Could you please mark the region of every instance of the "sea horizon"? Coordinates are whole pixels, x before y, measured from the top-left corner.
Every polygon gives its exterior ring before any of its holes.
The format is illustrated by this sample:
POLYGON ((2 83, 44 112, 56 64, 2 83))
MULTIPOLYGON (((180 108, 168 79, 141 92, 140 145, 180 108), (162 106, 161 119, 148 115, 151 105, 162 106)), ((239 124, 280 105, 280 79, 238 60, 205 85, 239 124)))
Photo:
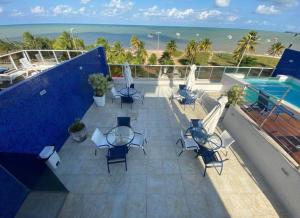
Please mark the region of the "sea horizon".
POLYGON ((16 41, 20 41, 23 32, 28 31, 35 35, 53 38, 57 37, 62 31, 69 31, 73 27, 73 35, 84 40, 86 44, 93 44, 97 38, 102 37, 106 38, 110 44, 119 40, 124 48, 130 48, 130 39, 132 35, 136 35, 141 40, 145 41, 146 48, 149 50, 157 50, 157 36, 156 32, 161 32, 160 37, 160 43, 159 50, 164 49, 166 43, 171 40, 175 40, 179 49, 183 50, 189 40, 200 40, 204 38, 209 38, 213 43, 212 50, 217 51, 232 52, 235 48, 238 41, 251 30, 257 31, 259 36, 258 44, 256 49, 256 53, 265 55, 270 46, 276 42, 282 42, 286 47, 292 43, 295 50, 300 50, 300 38, 286 32, 251 29, 231 28, 209 27, 177 26, 137 25, 113 24, 89 24, 67 23, 41 23, 37 24, 22 24, 0 25, 0 38, 16 41))

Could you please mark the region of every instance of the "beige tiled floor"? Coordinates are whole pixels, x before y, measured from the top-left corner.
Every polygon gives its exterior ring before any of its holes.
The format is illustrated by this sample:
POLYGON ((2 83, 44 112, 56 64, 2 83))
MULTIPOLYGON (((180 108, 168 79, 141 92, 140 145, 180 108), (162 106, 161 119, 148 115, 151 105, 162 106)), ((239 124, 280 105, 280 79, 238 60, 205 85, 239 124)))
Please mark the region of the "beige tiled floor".
POLYGON ((125 104, 122 110, 118 102, 111 104, 109 96, 105 107, 99 108, 92 105, 86 113, 83 119, 87 126, 90 137, 96 126, 105 132, 116 125, 116 116, 131 116, 134 130, 147 129, 148 143, 145 147, 147 154, 143 154, 142 150, 131 149, 128 155, 128 169, 127 173, 123 164, 117 164, 111 165, 111 174, 107 174, 105 155, 107 151, 101 150, 96 157, 94 153, 94 147, 89 139, 81 143, 75 143, 69 138, 59 153, 62 162, 56 173, 70 191, 66 201, 60 213, 60 217, 173 217, 278 217, 277 213, 261 189, 236 153, 229 152, 229 160, 225 161, 223 174, 219 176, 213 168, 208 170, 206 178, 202 176, 203 170, 202 162, 195 158, 194 152, 184 152, 179 158, 177 155, 181 148, 176 144, 180 131, 188 128, 189 118, 203 118, 205 114, 204 108, 208 110, 213 106, 213 102, 206 97, 204 107, 197 103, 195 111, 188 107, 185 111, 176 103, 168 101, 170 91, 168 87, 144 85, 137 88, 146 91, 146 98, 143 105, 138 102, 135 103, 132 110, 125 104))

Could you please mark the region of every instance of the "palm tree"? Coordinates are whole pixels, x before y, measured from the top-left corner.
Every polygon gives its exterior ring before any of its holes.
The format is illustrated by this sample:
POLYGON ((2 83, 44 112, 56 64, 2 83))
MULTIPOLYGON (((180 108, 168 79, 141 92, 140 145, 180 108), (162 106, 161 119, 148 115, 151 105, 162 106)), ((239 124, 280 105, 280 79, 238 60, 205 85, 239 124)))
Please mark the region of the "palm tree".
POLYGON ((120 42, 116 41, 118 42, 115 42, 111 50, 111 62, 117 64, 121 64, 125 62, 126 60, 126 56, 125 51, 120 42))
POLYGON ((240 40, 238 42, 237 47, 234 51, 234 56, 233 54, 234 61, 235 59, 238 64, 239 67, 245 53, 248 52, 255 52, 255 46, 257 45, 258 35, 256 31, 250 31, 249 33, 240 40))
POLYGON ((166 51, 168 51, 168 53, 172 56, 173 56, 177 49, 177 46, 175 40, 170 40, 166 45, 166 51))
POLYGON ((53 48, 57 50, 72 50, 74 46, 72 39, 72 38, 69 32, 64 31, 64 32, 61 33, 55 40, 53 44, 53 48))
POLYGON ((134 51, 138 50, 139 44, 140 46, 140 40, 136 37, 138 36, 133 35, 131 38, 130 42, 132 47, 134 50, 134 51))
POLYGON ((103 46, 105 49, 106 50, 110 49, 109 48, 109 44, 107 40, 104 38, 100 37, 96 39, 96 43, 94 43, 98 46, 103 46))
POLYGON ((211 51, 212 47, 212 41, 209 40, 211 39, 206 38, 202 40, 199 45, 201 50, 202 51, 206 52, 211 51))
POLYGON ((154 65, 157 64, 157 57, 155 53, 152 53, 149 58, 148 61, 148 62, 150 65, 154 65))
POLYGON ((162 55, 159 60, 158 60, 161 65, 174 65, 174 62, 171 56, 168 52, 169 51, 164 51, 162 55))
POLYGON ((142 40, 141 42, 140 40, 139 45, 137 49, 136 56, 138 60, 138 61, 140 64, 144 64, 148 56, 147 50, 145 48, 145 44, 142 40))
POLYGON ((281 42, 277 42, 273 44, 272 44, 268 51, 268 54, 275 56, 279 56, 282 55, 283 51, 284 51, 285 47, 281 42))
POLYGON ((185 54, 190 64, 194 64, 195 60, 197 56, 198 54, 199 56, 200 47, 198 42, 194 40, 190 40, 192 41, 189 41, 186 47, 185 52, 187 54, 185 54))

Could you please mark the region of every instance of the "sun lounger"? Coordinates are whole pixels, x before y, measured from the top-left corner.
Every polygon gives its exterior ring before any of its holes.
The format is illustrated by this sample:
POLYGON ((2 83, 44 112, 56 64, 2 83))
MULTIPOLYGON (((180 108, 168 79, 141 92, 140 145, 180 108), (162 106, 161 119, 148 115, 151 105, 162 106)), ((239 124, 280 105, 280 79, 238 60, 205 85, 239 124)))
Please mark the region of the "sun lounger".
POLYGON ((15 79, 20 76, 23 76, 25 73, 27 78, 28 76, 28 72, 29 71, 20 69, 18 70, 12 70, 8 71, 5 73, 0 74, 0 81, 10 81, 10 84, 12 84, 15 79))
POLYGON ((27 58, 21 58, 20 61, 21 64, 23 69, 30 71, 41 71, 45 70, 54 66, 55 65, 38 65, 30 63, 27 58))

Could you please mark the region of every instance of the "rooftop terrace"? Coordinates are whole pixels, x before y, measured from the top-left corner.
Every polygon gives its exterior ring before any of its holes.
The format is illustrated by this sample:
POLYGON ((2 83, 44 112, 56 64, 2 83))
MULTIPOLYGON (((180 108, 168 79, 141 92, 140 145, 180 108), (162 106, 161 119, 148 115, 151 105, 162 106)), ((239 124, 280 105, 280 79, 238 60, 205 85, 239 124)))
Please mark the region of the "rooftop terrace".
MULTIPOLYGON (((139 149, 131 149, 128 154, 128 171, 126 172, 123 164, 114 164, 111 168, 111 175, 107 172, 105 155, 106 151, 101 151, 95 156, 93 143, 88 139, 81 143, 76 143, 69 138, 59 152, 62 162, 59 168, 55 172, 70 192, 61 208, 57 211, 59 217, 118 217, 254 217, 277 217, 282 213, 279 208, 275 209, 276 202, 263 182, 255 179, 253 175, 254 171, 250 171, 251 165, 241 159, 236 143, 229 152, 228 157, 222 156, 226 160, 223 172, 221 176, 212 168, 208 169, 206 177, 203 177, 203 164, 192 151, 184 152, 179 158, 177 154, 182 149, 176 142, 180 135, 180 130, 185 130, 189 125, 189 118, 203 118, 207 112, 215 105, 213 98, 219 97, 219 93, 213 93, 202 100, 201 104, 197 103, 195 112, 192 108, 187 107, 185 111, 177 102, 169 101, 171 90, 169 86, 144 85, 137 85, 138 90, 144 90, 146 94, 144 104, 134 103, 133 109, 124 105, 122 110, 119 102, 112 103, 108 97, 105 107, 97 107, 93 104, 82 118, 88 128, 89 139, 96 126, 105 132, 116 125, 116 116, 131 116, 134 130, 146 129, 148 133, 146 149, 146 155, 139 149)), ((19 213, 19 217, 45 217, 50 212, 38 206, 39 202, 43 202, 43 196, 34 199, 35 203, 25 201, 19 213)))

